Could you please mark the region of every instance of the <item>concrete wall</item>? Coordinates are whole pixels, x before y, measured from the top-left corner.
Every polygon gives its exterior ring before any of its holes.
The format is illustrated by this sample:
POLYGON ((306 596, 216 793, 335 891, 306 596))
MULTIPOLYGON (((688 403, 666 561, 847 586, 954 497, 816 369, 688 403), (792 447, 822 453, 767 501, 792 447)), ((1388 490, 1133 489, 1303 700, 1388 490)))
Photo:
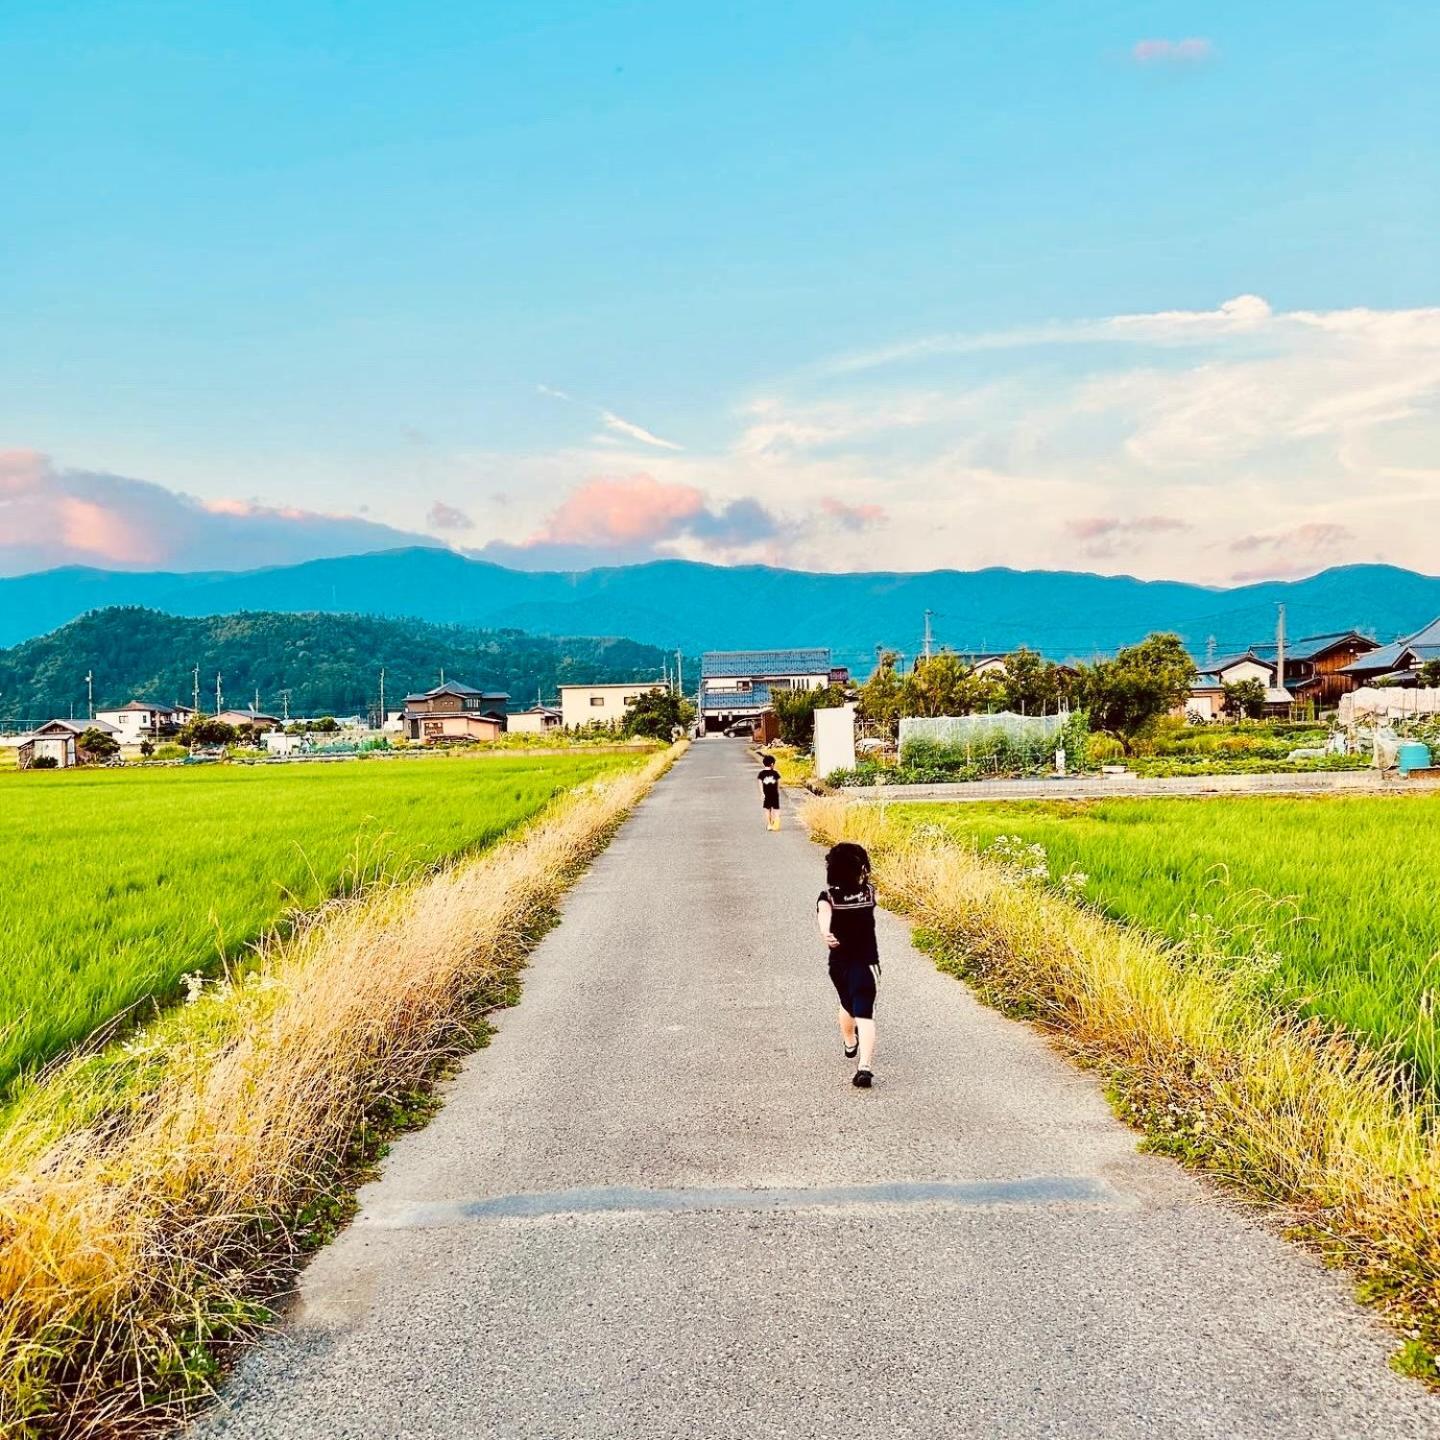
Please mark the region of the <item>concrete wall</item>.
POLYGON ((855 704, 848 704, 838 707, 815 710, 815 729, 814 740, 815 772, 821 779, 839 769, 853 769, 856 763, 855 748, 855 704))

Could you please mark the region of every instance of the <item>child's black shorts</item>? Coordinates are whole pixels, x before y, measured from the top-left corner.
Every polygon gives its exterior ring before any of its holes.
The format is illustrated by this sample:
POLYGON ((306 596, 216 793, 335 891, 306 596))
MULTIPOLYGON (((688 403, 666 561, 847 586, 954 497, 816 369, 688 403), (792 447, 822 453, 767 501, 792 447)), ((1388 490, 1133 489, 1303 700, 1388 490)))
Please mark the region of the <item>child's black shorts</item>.
POLYGON ((854 1018, 873 1019, 877 988, 877 965, 844 957, 836 954, 829 959, 829 972, 843 1009, 854 1018))

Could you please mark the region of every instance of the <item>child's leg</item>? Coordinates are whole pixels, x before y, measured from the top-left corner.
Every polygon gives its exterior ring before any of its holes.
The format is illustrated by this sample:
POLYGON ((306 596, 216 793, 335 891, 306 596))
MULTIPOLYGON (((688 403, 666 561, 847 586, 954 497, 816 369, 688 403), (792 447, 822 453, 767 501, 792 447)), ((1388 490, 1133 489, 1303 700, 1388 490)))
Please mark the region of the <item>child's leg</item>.
POLYGON ((861 1070, 873 1070, 873 1059, 876 1041, 876 1029, 874 1020, 863 1018, 853 1022, 858 1032, 859 1042, 859 1051, 857 1068, 861 1070))
POLYGON ((857 1022, 842 1006, 838 1012, 839 1027, 846 1049, 853 1049, 856 1043, 857 1035, 857 1022))

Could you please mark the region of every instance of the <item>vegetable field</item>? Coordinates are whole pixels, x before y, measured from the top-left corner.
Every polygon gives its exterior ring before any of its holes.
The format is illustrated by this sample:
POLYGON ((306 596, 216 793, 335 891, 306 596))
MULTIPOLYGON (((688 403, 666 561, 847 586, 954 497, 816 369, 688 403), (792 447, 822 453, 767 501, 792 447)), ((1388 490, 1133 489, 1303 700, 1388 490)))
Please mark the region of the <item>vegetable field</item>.
POLYGON ((22 1072, 49 1060, 136 1004, 176 997, 185 974, 236 961, 252 943, 290 915, 383 878, 400 877, 490 843, 566 788, 638 762, 640 755, 533 755, 289 766, 20 773, 6 777, 0 797, 0 852, 5 855, 4 887, 0 894, 0 1093, 22 1072))
POLYGON ((1043 847, 1050 875, 1057 880, 1075 871, 1068 887, 1107 914, 1184 944, 1199 957, 1250 970, 1262 991, 1305 1012, 1332 1019, 1405 1058, 1432 1085, 1440 1083, 1440 1031, 1434 1004, 1440 974, 1440 794, 1387 797, 1238 797, 992 805, 894 807, 913 825, 941 825, 1012 863, 1030 844, 1043 847))

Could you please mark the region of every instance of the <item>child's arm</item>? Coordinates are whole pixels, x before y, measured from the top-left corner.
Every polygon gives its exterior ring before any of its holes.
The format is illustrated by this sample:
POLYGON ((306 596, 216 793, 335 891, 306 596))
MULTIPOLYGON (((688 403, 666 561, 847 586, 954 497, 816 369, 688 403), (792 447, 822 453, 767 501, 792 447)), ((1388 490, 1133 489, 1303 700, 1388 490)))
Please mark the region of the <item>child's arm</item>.
POLYGON ((831 949, 837 948, 840 943, 831 930, 831 921, 833 914, 833 908, 828 900, 822 899, 817 904, 816 916, 818 929, 827 947, 831 949))

